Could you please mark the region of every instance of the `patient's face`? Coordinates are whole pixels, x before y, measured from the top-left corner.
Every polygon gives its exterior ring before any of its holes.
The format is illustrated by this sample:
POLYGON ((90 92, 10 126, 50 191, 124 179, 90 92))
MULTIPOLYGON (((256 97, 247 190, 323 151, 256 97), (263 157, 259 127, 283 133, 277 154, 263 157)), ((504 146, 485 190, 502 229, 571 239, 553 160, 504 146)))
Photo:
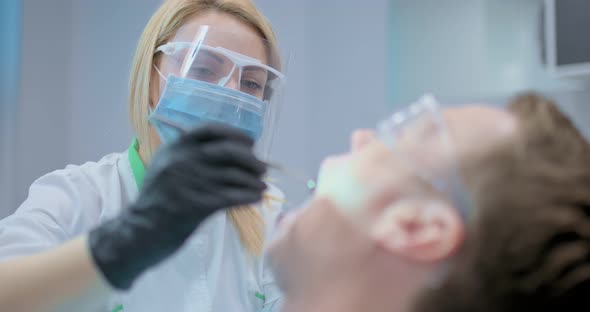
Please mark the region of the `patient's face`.
POLYGON ((447 145, 441 144, 435 133, 431 135, 427 126, 419 125, 410 129, 396 144, 394 152, 378 141, 368 138, 369 134, 353 136, 355 148, 350 153, 329 158, 322 165, 317 195, 298 214, 282 224, 282 234, 271 246, 271 255, 278 278, 285 289, 287 300, 311 300, 323 297, 343 302, 359 299, 367 303, 374 302, 378 307, 380 299, 387 300, 388 311, 406 311, 419 290, 431 283, 441 261, 449 257, 462 241, 462 221, 445 194, 438 194, 408 164, 408 159, 431 172, 443 172, 453 162, 459 164, 472 161, 494 150, 496 146, 515 135, 517 128, 516 118, 506 111, 489 107, 472 105, 443 111, 444 119, 453 142, 454 157, 447 157, 447 145))

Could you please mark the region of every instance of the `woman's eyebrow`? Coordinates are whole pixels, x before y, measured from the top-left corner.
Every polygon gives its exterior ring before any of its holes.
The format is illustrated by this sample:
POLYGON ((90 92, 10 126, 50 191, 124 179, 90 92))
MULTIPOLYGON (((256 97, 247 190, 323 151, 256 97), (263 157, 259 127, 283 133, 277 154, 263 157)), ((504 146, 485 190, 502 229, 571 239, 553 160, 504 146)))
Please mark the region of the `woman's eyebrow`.
POLYGON ((259 72, 265 74, 269 72, 265 69, 257 66, 247 66, 243 68, 243 71, 256 72, 254 71, 259 72))
POLYGON ((210 57, 214 59, 218 62, 222 64, 226 63, 225 62, 224 58, 221 57, 215 53, 210 51, 205 50, 201 50, 200 53, 203 53, 210 57))

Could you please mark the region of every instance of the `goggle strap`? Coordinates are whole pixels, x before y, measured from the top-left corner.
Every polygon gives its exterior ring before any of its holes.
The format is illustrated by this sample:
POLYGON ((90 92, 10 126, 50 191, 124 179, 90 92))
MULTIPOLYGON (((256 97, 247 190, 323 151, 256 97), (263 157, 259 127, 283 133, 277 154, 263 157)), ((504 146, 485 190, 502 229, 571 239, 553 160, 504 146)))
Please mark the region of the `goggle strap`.
POLYGON ((161 72, 157 67, 155 64, 153 66, 156 71, 159 75, 164 81, 167 81, 167 79, 161 72))

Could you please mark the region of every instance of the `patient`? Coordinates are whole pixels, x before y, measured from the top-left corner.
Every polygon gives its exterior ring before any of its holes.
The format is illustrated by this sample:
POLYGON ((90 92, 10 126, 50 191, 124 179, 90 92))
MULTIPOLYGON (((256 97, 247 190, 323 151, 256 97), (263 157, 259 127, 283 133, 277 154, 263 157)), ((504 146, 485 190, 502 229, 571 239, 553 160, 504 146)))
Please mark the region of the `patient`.
POLYGON ((590 147, 573 125, 550 101, 533 94, 518 96, 505 111, 479 105, 445 110, 444 117, 454 143, 467 196, 471 204, 467 215, 459 211, 453 201, 429 188, 427 183, 407 173, 390 151, 365 131, 354 133, 351 153, 329 159, 321 166, 324 172, 339 172, 353 163, 355 182, 364 190, 361 196, 342 195, 329 191, 318 193, 298 215, 285 218, 280 225, 282 232, 269 248, 273 266, 286 296, 285 311, 397 311, 401 312, 542 311, 576 311, 585 309, 573 307, 587 303, 590 292, 590 147), (351 202, 357 203, 357 207, 344 207, 351 202))

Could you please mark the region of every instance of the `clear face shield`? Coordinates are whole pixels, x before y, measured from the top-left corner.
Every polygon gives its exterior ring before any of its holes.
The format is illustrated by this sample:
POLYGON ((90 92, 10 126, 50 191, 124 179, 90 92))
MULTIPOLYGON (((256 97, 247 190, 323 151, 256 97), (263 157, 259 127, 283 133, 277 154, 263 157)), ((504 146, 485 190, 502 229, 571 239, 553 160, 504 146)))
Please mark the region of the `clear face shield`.
POLYGON ((164 143, 177 137, 181 133, 209 122, 224 123, 238 128, 256 140, 256 151, 260 157, 267 158, 272 144, 274 130, 281 107, 285 76, 282 69, 278 52, 268 41, 258 36, 248 36, 206 26, 185 25, 181 28, 173 40, 156 48, 155 54, 162 53, 159 63, 155 68, 162 79, 160 100, 154 111, 150 115, 150 121, 156 129, 164 143))

